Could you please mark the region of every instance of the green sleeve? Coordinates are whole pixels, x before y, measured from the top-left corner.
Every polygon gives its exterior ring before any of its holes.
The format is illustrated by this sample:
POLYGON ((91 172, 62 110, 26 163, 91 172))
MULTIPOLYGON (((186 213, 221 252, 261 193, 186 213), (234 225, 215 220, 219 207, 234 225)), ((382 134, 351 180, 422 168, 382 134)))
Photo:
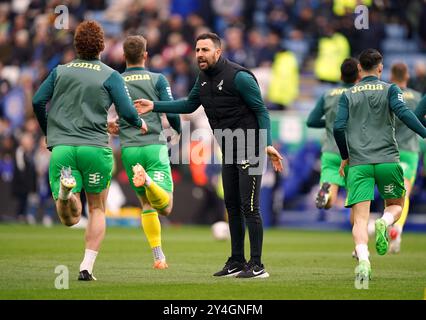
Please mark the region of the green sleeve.
POLYGON ((426 125, 426 117, 425 119, 426 111, 426 96, 425 94, 419 103, 415 111, 414 112, 417 117, 422 123, 425 127, 426 125))
POLYGON ((142 124, 142 121, 138 115, 136 110, 134 107, 127 88, 123 79, 118 72, 114 71, 111 75, 104 83, 104 86, 109 93, 116 108, 116 110, 120 118, 122 118, 131 125, 137 128, 141 128, 142 124))
POLYGON ((309 115, 307 122, 307 126, 313 128, 325 128, 325 119, 322 119, 325 114, 324 107, 324 95, 322 95, 320 99, 317 102, 315 107, 311 112, 309 115))
POLYGON ((349 115, 349 102, 345 94, 341 95, 338 105, 338 110, 336 118, 334 124, 333 131, 337 146, 338 146, 342 159, 345 160, 349 158, 348 150, 346 140, 345 132, 349 115))
POLYGON ((181 132, 181 124, 179 114, 176 114, 166 113, 166 116, 168 121, 170 125, 176 132, 180 134, 181 132))
MULTIPOLYGON (((160 75, 160 76, 156 84, 156 90, 158 91, 159 95, 160 101, 173 101, 173 98, 170 85, 168 81, 164 75, 160 75)), ((166 113, 166 116, 168 121, 170 125, 174 130, 180 134, 181 132, 181 125, 180 118, 178 114, 166 113)))
POLYGON ((168 81, 164 75, 160 74, 155 87, 159 95, 159 100, 162 101, 171 101, 174 99, 173 98, 170 85, 168 81))
POLYGON ((419 120, 413 112, 409 109, 407 107, 403 99, 403 94, 400 88, 394 84, 389 88, 388 96, 390 107, 397 117, 403 122, 412 130, 422 137, 422 138, 426 138, 426 129, 419 120))
POLYGON ((44 135, 46 135, 47 131, 47 116, 46 105, 51 98, 53 94, 57 72, 55 67, 49 75, 41 85, 35 94, 32 100, 33 109, 44 135))
POLYGON ((194 112, 201 104, 199 96, 199 83, 198 77, 194 86, 186 99, 181 100, 169 101, 158 101, 154 102, 154 107, 153 112, 160 112, 180 114, 186 114, 194 112))
POLYGON ((272 145, 271 128, 269 113, 262 99, 260 90, 258 85, 256 81, 252 75, 247 72, 241 71, 236 74, 234 81, 235 86, 240 95, 249 108, 254 112, 258 120, 259 128, 266 130, 267 136, 267 146, 272 145))

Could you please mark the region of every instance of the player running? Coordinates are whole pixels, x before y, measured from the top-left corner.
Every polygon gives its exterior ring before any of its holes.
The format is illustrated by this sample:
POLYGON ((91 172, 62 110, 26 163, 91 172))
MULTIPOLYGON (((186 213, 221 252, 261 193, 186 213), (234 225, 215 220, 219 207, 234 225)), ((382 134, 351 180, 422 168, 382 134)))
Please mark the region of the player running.
MULTIPOLYGON (((409 198, 415 181, 419 159, 419 140, 416 134, 411 130, 400 120, 396 118, 395 127, 395 133, 400 155, 400 163, 404 172, 404 183, 406 190, 405 202, 401 216, 397 222, 390 228, 389 233, 391 239, 389 250, 392 253, 397 253, 400 251, 401 241, 401 234, 408 215, 410 199, 409 198)), ((408 108, 415 112, 416 116, 420 117, 416 108, 421 99, 421 93, 406 87, 409 79, 409 74, 407 65, 403 63, 395 63, 391 68, 391 82, 397 85, 402 90, 404 100, 408 108)))
MULTIPOLYGON (((121 118, 118 125, 115 121, 109 121, 109 131, 115 133, 119 132, 121 147, 121 157, 130 182, 140 202, 143 209, 141 216, 142 226, 154 256, 154 269, 164 269, 168 268, 161 244, 161 226, 158 213, 167 217, 171 212, 173 205, 173 185, 166 141, 162 134, 161 114, 153 112, 143 116, 149 127, 149 132, 144 135, 121 118)), ((143 36, 128 36, 125 41, 123 47, 127 67, 122 76, 128 86, 130 95, 133 100, 144 98, 156 101, 169 101, 173 100, 169 83, 163 74, 151 72, 144 68, 147 57, 146 40, 143 36)), ((167 118, 172 127, 180 134, 180 115, 167 114, 167 118)))
POLYGON ((104 48, 104 33, 100 25, 94 21, 85 21, 78 25, 73 39, 78 58, 65 65, 60 65, 53 69, 36 93, 33 99, 33 108, 43 132, 47 137, 47 146, 52 152, 49 170, 50 185, 58 214, 62 223, 67 226, 75 225, 80 220, 82 207, 80 197, 82 186, 86 191, 89 210, 89 216, 85 239, 86 247, 84 258, 80 266, 79 280, 88 281, 97 279, 93 276, 93 267, 105 234, 105 206, 113 165, 113 153, 108 145, 107 122, 107 112, 112 102, 123 119, 143 133, 147 131, 146 124, 139 117, 130 99, 124 82, 119 73, 110 68, 98 59, 104 48), (46 104, 50 99, 50 106, 46 113, 46 104))
POLYGON ((394 84, 390 84, 379 80, 383 70, 382 56, 376 49, 367 49, 361 53, 359 60, 362 80, 341 96, 337 115, 334 126, 334 134, 342 159, 341 165, 339 169, 341 176, 345 176, 344 169, 348 164, 347 185, 348 194, 346 202, 346 207, 352 207, 354 219, 354 223, 352 231, 359 263, 355 271, 357 281, 362 282, 367 281, 371 276, 371 269, 368 248, 368 233, 367 228, 370 210, 370 204, 374 197, 374 187, 376 183, 380 193, 385 202, 385 209, 382 217, 375 222, 376 240, 376 250, 379 255, 384 255, 388 250, 387 228, 399 219, 404 205, 405 192, 402 168, 399 163, 399 154, 395 136, 395 115, 410 128, 424 138, 426 137, 426 130, 411 110, 407 108, 404 102, 402 91, 394 84))
POLYGON ((359 80, 358 64, 358 60, 353 58, 348 58, 341 64, 341 79, 343 83, 339 86, 325 92, 318 101, 315 107, 309 115, 307 122, 307 126, 313 128, 326 128, 326 133, 322 147, 321 166, 321 175, 320 179, 321 187, 318 193, 315 202, 318 209, 328 209, 334 206, 337 198, 339 187, 345 187, 345 178, 339 175, 339 168, 341 161, 340 154, 333 135, 333 127, 337 112, 337 106, 342 93, 347 91, 351 87, 359 80))

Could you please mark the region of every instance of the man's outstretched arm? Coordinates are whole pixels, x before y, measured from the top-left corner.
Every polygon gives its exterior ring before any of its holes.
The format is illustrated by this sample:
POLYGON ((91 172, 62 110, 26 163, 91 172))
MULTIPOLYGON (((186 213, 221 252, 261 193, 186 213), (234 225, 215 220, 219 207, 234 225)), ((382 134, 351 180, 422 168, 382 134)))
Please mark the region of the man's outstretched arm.
POLYGON ((157 112, 171 113, 178 114, 188 114, 194 112, 201 104, 199 96, 199 84, 198 77, 194 86, 186 99, 171 101, 155 101, 155 102, 145 99, 139 99, 134 101, 135 106, 139 114, 144 114, 152 111, 157 112))

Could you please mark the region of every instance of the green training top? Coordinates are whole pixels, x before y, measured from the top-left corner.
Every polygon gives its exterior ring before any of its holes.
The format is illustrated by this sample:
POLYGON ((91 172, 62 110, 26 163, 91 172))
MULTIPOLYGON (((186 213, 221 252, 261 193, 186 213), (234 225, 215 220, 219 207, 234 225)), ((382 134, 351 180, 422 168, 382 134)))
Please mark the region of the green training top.
MULTIPOLYGON (((126 69, 122 76, 129 90, 132 100, 143 98, 155 101, 169 101, 173 100, 170 86, 165 76, 159 73, 154 73, 149 71, 142 67, 134 67, 126 69)), ((120 132, 120 140, 122 147, 137 146, 141 146, 155 144, 166 144, 166 138, 160 134, 163 129, 161 121, 161 114, 155 112, 151 112, 143 116, 148 128, 148 132, 144 135, 137 129, 131 126, 122 119, 119 120, 120 132)), ((180 119, 178 115, 166 115, 172 127, 180 134, 180 119)))
POLYGON ((367 76, 349 90, 342 94, 339 103, 338 112, 334 126, 334 135, 341 154, 342 159, 349 159, 350 165, 371 164, 391 162, 399 162, 399 154, 395 136, 395 115, 414 131, 423 137, 426 137, 426 130, 411 110, 407 108, 404 102, 402 91, 395 85, 384 82, 373 76, 367 76))
MULTIPOLYGON (((398 146, 400 151, 401 150, 413 152, 419 152, 419 140, 415 132, 410 129, 400 120, 397 117, 395 120, 395 133, 398 146)), ((421 94, 415 90, 404 88, 402 90, 403 94, 403 98, 407 106, 410 110, 415 111, 418 104, 421 99, 421 94)))
MULTIPOLYGON (((255 113, 259 125, 259 129, 263 129, 267 130, 267 146, 272 145, 272 141, 270 129, 270 119, 269 114, 262 99, 259 87, 255 79, 248 72, 240 71, 235 75, 234 83, 237 90, 246 104, 255 113)), ((193 113, 201 104, 199 96, 200 85, 198 77, 196 82, 186 99, 169 102, 154 102, 154 112, 181 113, 193 113)))
POLYGON ((57 145, 84 145, 108 147, 107 123, 107 112, 112 103, 114 103, 118 114, 133 126, 139 128, 143 125, 129 97, 128 91, 120 74, 99 60, 86 60, 76 59, 65 65, 60 65, 53 69, 47 78, 40 87, 33 98, 33 108, 43 132, 47 135, 47 146, 51 148, 57 145), (50 106, 46 114, 46 104, 50 100, 50 106))
POLYGON ((426 111, 426 96, 425 94, 419 103, 415 111, 416 116, 417 116, 424 126, 426 126, 426 117, 425 119, 426 111))
POLYGON ((334 123, 337 113, 337 109, 339 100, 343 92, 345 92, 355 84, 343 84, 343 82, 340 86, 326 91, 321 97, 318 101, 315 107, 311 112, 308 118, 307 122, 307 126, 313 128, 325 128, 326 131, 322 146, 322 152, 330 152, 339 154, 339 150, 335 141, 333 133, 333 129, 334 123), (325 116, 325 119, 322 118, 325 116))

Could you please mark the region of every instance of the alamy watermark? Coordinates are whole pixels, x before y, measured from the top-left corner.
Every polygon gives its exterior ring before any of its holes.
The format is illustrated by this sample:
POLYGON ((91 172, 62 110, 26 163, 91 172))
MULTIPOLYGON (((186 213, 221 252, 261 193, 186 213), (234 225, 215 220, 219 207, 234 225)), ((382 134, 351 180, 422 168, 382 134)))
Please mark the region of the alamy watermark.
MULTIPOLYGON (((266 155, 265 151, 266 145, 267 129, 215 129, 199 128, 191 131, 190 122, 182 121, 182 131, 178 142, 168 144, 170 159, 165 155, 160 157, 160 161, 164 163, 181 164, 193 164, 197 165, 210 164, 234 164, 241 165, 244 170, 248 170, 248 175, 262 175, 266 166, 266 155)), ((160 134, 160 142, 166 142, 168 137, 173 139, 173 130, 169 129, 164 129, 160 134)))
POLYGON ((58 15, 55 19, 54 23, 54 27, 59 30, 64 29, 69 29, 69 11, 67 6, 65 5, 57 5, 54 10, 55 14, 59 14, 58 15))
POLYGON ((60 275, 56 276, 54 283, 55 288, 59 290, 65 289, 69 289, 69 270, 67 266, 63 265, 57 265, 54 271, 55 273, 60 275))
POLYGON ((369 29, 369 10, 367 6, 363 5, 357 5, 354 12, 356 16, 354 21, 354 25, 357 30, 364 30, 369 29))

